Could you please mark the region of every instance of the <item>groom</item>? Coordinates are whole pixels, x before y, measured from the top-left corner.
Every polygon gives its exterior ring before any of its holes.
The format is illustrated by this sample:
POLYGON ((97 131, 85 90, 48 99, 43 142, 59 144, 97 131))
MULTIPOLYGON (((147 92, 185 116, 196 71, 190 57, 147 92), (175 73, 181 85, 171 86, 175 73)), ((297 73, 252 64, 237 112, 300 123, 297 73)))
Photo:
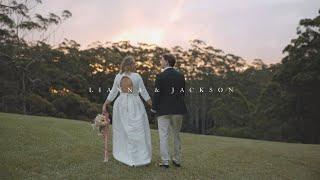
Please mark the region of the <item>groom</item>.
POLYGON ((177 167, 181 167, 181 143, 179 133, 182 125, 183 115, 187 113, 187 109, 184 101, 185 91, 185 82, 184 75, 176 70, 174 67, 176 61, 175 57, 171 54, 164 54, 160 61, 161 66, 163 69, 161 73, 157 75, 155 82, 155 89, 152 106, 151 112, 157 115, 159 136, 160 140, 160 151, 162 162, 158 164, 160 167, 169 168, 169 163, 170 159, 168 143, 169 134, 170 128, 174 137, 174 154, 172 160, 173 164, 177 167))

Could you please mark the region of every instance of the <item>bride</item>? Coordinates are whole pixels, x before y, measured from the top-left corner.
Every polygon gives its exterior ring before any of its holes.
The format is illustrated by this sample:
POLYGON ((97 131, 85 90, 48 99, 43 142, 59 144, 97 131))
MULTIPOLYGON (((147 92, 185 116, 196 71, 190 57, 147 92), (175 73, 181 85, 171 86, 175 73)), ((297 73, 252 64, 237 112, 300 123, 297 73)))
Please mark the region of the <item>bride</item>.
POLYGON ((103 114, 105 114, 105 107, 107 106, 115 99, 119 91, 120 94, 114 103, 112 116, 113 122, 113 154, 114 158, 121 162, 130 166, 137 166, 149 164, 151 161, 151 140, 150 129, 147 114, 143 103, 139 96, 139 92, 149 106, 153 105, 151 99, 145 87, 141 76, 137 73, 135 73, 135 65, 133 57, 128 56, 123 59, 121 64, 120 71, 116 76, 113 83, 113 86, 102 108, 103 114))

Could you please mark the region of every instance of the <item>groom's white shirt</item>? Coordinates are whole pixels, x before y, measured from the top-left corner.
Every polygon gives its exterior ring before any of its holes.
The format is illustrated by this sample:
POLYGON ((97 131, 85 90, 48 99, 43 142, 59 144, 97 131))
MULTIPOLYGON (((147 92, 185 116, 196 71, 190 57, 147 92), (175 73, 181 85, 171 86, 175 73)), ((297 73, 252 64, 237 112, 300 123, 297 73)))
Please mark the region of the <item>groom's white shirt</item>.
MULTIPOLYGON (((170 66, 168 66, 164 68, 160 71, 163 72, 167 69, 170 68, 174 68, 170 66)), ((158 112, 157 111, 153 109, 149 110, 154 113, 158 112)))
POLYGON ((174 68, 170 66, 168 66, 166 67, 163 69, 162 68, 162 72, 169 68, 174 68))

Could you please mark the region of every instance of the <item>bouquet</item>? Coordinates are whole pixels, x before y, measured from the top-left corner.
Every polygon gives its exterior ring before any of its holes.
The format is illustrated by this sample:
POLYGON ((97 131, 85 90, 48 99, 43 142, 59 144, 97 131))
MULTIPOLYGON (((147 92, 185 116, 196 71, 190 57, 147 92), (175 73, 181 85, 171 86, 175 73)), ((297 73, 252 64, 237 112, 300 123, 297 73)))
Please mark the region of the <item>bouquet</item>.
POLYGON ((93 128, 98 128, 99 132, 99 135, 102 135, 103 131, 103 130, 110 122, 109 118, 107 116, 100 114, 99 114, 95 117, 94 122, 92 125, 93 128))

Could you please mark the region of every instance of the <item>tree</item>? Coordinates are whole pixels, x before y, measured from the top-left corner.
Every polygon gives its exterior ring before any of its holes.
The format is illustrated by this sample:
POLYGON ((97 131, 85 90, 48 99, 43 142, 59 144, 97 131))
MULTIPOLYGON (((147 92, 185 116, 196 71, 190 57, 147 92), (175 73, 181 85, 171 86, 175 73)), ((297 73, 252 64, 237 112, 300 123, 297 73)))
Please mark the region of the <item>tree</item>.
POLYGON ((288 55, 282 60, 282 64, 279 70, 274 74, 274 81, 279 82, 286 96, 286 100, 292 102, 291 108, 286 110, 292 112, 287 118, 295 124, 296 131, 299 135, 299 140, 306 143, 320 143, 320 114, 319 110, 320 104, 320 94, 319 96, 320 88, 320 14, 318 16, 312 19, 302 19, 297 31, 298 37, 292 40, 290 44, 283 50, 288 55))
MULTIPOLYGON (((30 9, 35 5, 41 3, 41 0, 27 1, 12 1, 0 1, 0 21, 1 25, 0 36, 0 41, 3 45, 0 46, 0 59, 8 68, 15 69, 20 75, 20 86, 21 91, 19 92, 22 97, 22 104, 23 113, 26 114, 26 99, 28 86, 28 82, 32 86, 41 79, 37 78, 33 79, 29 69, 33 64, 43 60, 42 54, 29 54, 28 47, 27 49, 28 44, 24 39, 25 35, 31 31, 37 30, 39 31, 46 32, 50 26, 60 24, 64 20, 71 17, 71 13, 67 10, 63 11, 61 17, 53 13, 49 13, 48 17, 44 17, 39 14, 31 14, 30 9), (32 15, 35 15, 35 18, 32 18, 32 15)), ((40 42, 40 44, 47 39, 50 33, 48 35, 42 34, 44 38, 40 42)))

